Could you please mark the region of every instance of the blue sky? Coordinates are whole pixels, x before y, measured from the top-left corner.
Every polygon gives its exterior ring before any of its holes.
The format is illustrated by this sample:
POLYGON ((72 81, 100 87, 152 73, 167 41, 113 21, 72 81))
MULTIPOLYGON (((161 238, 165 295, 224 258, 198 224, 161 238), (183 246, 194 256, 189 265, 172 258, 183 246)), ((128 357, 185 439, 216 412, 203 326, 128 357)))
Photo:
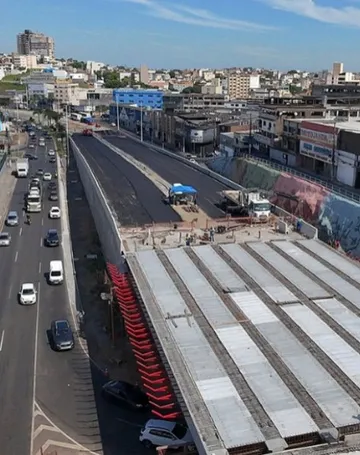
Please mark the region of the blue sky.
POLYGON ((34 1, 16 0, 0 0, 2 15, 0 31, 0 52, 9 52, 15 50, 17 33, 26 28, 43 32, 56 38, 56 56, 100 61, 112 64, 123 64, 135 66, 145 63, 150 67, 162 67, 171 68, 249 66, 285 69, 294 68, 316 70, 330 67, 333 61, 343 61, 348 71, 360 70, 358 44, 360 40, 360 0, 107 0, 38 0, 34 1))

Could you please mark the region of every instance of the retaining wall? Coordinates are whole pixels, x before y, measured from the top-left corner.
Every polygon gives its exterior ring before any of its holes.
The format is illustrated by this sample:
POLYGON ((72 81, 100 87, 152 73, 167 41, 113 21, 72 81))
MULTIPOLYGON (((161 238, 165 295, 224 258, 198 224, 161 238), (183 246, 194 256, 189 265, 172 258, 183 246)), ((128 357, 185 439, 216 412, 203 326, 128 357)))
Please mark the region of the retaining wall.
POLYGON ((114 213, 113 213, 104 193, 100 185, 86 160, 73 140, 74 139, 70 139, 72 149, 77 165, 81 180, 92 214, 102 247, 102 251, 107 261, 118 266, 121 270, 123 267, 123 261, 121 253, 123 250, 122 243, 118 228, 119 224, 114 213))
POLYGON ((275 194, 271 198, 272 203, 304 219, 318 228, 319 232, 319 238, 326 241, 330 239, 338 239, 344 251, 360 257, 360 204, 333 193, 321 185, 313 183, 287 173, 270 168, 263 164, 250 161, 245 158, 219 158, 208 164, 212 170, 248 188, 257 187, 266 190, 273 190, 275 194))

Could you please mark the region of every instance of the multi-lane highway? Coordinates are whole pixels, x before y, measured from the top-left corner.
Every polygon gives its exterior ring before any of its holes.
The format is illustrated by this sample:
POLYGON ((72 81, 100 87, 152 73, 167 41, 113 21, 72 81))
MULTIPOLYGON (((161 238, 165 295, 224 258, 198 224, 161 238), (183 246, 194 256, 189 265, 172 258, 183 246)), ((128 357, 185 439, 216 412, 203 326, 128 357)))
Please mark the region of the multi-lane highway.
POLYGON ((73 136, 76 143, 80 148, 102 186, 106 194, 115 210, 120 222, 124 226, 129 226, 149 224, 153 222, 177 222, 181 221, 179 215, 168 205, 161 203, 163 195, 157 187, 136 168, 94 138, 77 134, 73 136))
MULTIPOLYGON (((215 204, 220 200, 219 192, 228 188, 215 180, 191 167, 176 160, 171 157, 155 151, 150 145, 146 143, 142 144, 130 138, 122 138, 115 135, 110 135, 103 138, 117 147, 121 149, 149 167, 160 176, 170 183, 180 182, 186 184, 194 186, 198 191, 198 196, 197 201, 200 208, 212 218, 221 217, 225 215, 215 204)), ((109 149, 107 149, 107 154, 111 154, 116 155, 109 149)))
MULTIPOLYGON (((20 217, 19 227, 7 227, 2 229, 12 234, 11 246, 2 248, 0 254, 0 284, 2 292, 2 300, 0 308, 0 375, 1 379, 0 396, 0 417, 2 424, 0 430, 0 441, 1 453, 8 455, 35 454, 43 447, 52 447, 56 450, 57 445, 71 449, 80 449, 82 445, 91 449, 98 443, 100 438, 97 425, 97 412, 94 404, 92 384, 88 359, 78 344, 73 351, 62 353, 53 352, 49 346, 48 333, 51 321, 58 318, 66 318, 71 322, 72 318, 65 284, 57 287, 48 286, 46 278, 50 261, 56 259, 62 259, 62 248, 45 248, 44 238, 48 229, 54 228, 61 232, 61 220, 49 220, 48 215, 50 207, 58 204, 48 201, 48 191, 45 187, 42 213, 31 214, 32 225, 25 224, 23 215, 24 195, 27 189, 28 179, 18 181, 8 209, 17 211, 20 217), (22 307, 18 302, 18 292, 23 282, 31 282, 35 284, 38 292, 36 305, 22 307)), ((39 160, 30 161, 30 175, 40 168, 55 173, 56 165, 48 163, 46 150, 39 147, 36 151, 39 160)))

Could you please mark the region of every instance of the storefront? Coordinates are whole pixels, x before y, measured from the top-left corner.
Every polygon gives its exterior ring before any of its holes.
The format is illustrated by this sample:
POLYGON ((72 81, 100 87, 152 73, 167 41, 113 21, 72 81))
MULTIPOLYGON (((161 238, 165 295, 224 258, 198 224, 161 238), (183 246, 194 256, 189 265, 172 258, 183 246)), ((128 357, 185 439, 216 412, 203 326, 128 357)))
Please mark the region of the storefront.
POLYGON ((301 123, 300 134, 300 141, 299 150, 301 167, 317 174, 329 177, 336 175, 337 159, 337 153, 336 149, 337 141, 337 131, 333 126, 307 122, 306 121, 301 123))

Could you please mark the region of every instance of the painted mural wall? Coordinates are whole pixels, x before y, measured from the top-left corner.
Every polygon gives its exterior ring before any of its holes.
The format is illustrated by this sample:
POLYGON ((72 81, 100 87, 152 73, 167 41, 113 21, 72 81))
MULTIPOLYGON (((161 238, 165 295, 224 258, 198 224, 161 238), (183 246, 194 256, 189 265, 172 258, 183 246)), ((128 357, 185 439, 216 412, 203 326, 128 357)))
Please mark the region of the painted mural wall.
POLYGON ((275 195, 270 198, 272 203, 314 224, 319 230, 319 237, 324 240, 339 239, 343 250, 356 257, 360 257, 360 205, 332 193, 324 187, 301 179, 290 174, 283 173, 271 168, 267 168, 264 164, 251 161, 241 158, 218 158, 208 165, 211 169, 225 176, 247 188, 260 188, 267 191, 273 190, 275 195))

